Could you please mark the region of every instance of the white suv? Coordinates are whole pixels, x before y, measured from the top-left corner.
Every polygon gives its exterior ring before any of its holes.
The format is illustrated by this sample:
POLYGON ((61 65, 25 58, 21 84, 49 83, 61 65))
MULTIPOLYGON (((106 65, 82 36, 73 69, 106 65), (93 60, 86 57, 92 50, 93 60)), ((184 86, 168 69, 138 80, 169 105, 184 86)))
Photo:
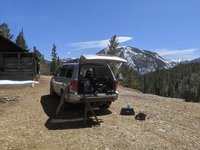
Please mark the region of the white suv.
POLYGON ((117 86, 118 82, 115 78, 111 69, 110 68, 109 63, 117 62, 120 63, 127 61, 119 57, 111 56, 105 56, 89 55, 87 56, 82 56, 78 59, 71 60, 63 64, 63 65, 58 71, 54 77, 52 77, 50 84, 50 95, 57 95, 62 96, 63 93, 66 102, 77 103, 83 103, 86 96, 88 98, 99 105, 109 108, 112 102, 118 99, 117 86))

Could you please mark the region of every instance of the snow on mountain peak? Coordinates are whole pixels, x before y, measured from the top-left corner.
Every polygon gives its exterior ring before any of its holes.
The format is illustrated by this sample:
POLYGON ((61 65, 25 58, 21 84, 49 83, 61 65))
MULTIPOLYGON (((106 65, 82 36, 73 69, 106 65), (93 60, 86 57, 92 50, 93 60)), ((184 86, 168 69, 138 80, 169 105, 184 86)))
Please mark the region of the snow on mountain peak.
MULTIPOLYGON (((172 68, 174 65, 172 63, 158 55, 157 53, 146 50, 140 49, 134 47, 126 46, 119 46, 117 50, 117 51, 116 55, 128 61, 127 62, 126 66, 127 65, 132 69, 140 74, 144 74, 155 71, 159 69, 165 69, 172 68)), ((109 50, 110 49, 106 48, 101 51, 96 54, 106 54, 109 50)))

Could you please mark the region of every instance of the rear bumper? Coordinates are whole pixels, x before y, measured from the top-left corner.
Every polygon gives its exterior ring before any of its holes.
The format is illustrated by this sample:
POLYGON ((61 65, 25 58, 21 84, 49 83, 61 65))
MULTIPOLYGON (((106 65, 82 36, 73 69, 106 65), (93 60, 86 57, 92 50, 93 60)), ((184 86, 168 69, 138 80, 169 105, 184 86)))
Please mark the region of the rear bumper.
POLYGON ((67 98, 65 98, 67 102, 74 103, 83 103, 85 102, 85 98, 91 102, 98 102, 102 103, 106 102, 110 102, 114 101, 118 99, 118 92, 113 93, 115 94, 106 94, 102 93, 98 94, 91 94, 79 95, 75 93, 74 94, 70 93, 67 98))

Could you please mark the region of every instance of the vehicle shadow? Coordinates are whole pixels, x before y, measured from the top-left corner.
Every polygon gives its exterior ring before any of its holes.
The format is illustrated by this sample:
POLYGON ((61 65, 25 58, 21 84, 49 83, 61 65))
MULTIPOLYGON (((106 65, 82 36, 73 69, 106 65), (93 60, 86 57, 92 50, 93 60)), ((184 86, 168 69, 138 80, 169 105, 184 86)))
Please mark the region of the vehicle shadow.
MULTIPOLYGON (((84 104, 74 104, 66 103, 64 107, 62 108, 61 112, 57 115, 55 115, 56 109, 59 103, 59 97, 48 95, 44 95, 41 97, 41 101, 40 101, 44 111, 49 118, 47 120, 45 124, 46 128, 47 128, 50 130, 54 130, 71 129, 84 128, 88 128, 99 125, 103 121, 98 118, 99 121, 99 124, 98 122, 95 121, 94 116, 92 116, 92 113, 88 112, 88 115, 87 115, 89 119, 85 122, 87 123, 85 125, 83 120, 84 116, 84 104)), ((97 111, 96 110, 95 113, 97 116, 107 115, 112 113, 110 110, 106 109, 101 109, 97 111)))

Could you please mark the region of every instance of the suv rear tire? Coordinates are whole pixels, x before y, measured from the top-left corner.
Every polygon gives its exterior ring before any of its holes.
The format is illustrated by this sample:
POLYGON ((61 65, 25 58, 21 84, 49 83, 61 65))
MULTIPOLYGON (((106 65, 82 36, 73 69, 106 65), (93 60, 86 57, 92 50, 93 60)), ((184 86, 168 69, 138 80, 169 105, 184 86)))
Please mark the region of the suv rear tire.
POLYGON ((101 107, 99 108, 105 109, 110 108, 112 102, 108 102, 99 106, 101 107))

